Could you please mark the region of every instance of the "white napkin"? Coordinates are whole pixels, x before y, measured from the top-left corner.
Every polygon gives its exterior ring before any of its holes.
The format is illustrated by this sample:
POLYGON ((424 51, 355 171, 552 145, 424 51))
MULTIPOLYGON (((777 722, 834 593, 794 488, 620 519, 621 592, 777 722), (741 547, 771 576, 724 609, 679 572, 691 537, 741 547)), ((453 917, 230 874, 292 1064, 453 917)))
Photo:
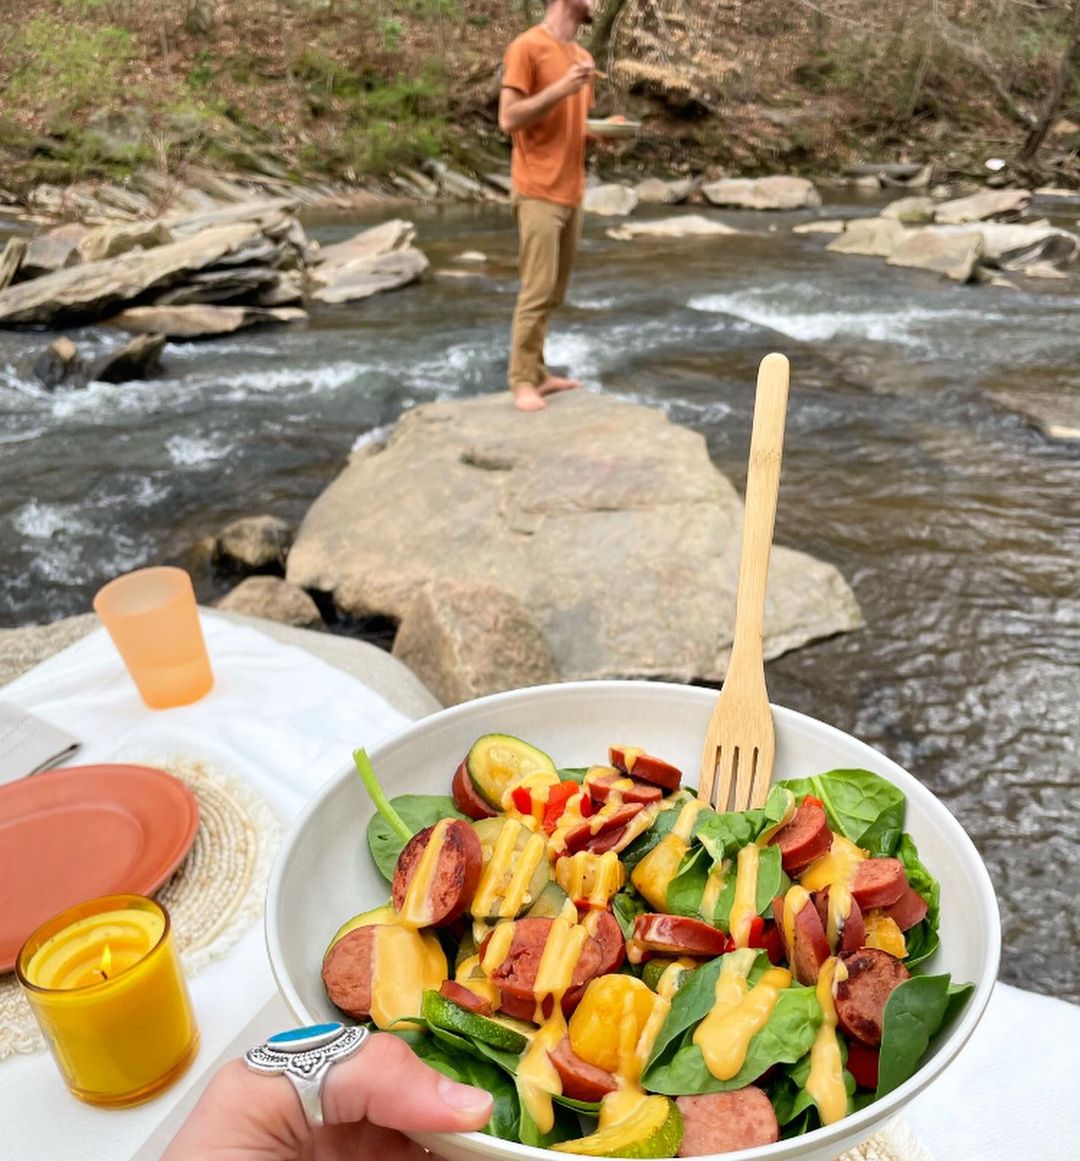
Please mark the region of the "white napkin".
MULTIPOLYGON (((2 698, 71 731, 84 740, 79 762, 144 761, 176 754, 197 756, 246 778, 287 823, 326 779, 349 761, 353 747, 370 746, 408 723, 408 719, 360 681, 295 647, 280 644, 258 632, 203 611, 202 622, 215 679, 213 691, 194 705, 159 712, 144 707, 109 637, 100 629, 4 687, 2 698)), ((48 1053, 10 1059, 0 1065, 0 1156, 18 1161, 40 1158, 63 1161, 93 1157, 121 1161, 131 1156, 196 1078, 276 992, 266 954, 261 924, 254 924, 223 960, 211 964, 189 981, 202 1037, 199 1056, 188 1075, 162 1097, 129 1111, 105 1111, 82 1104, 68 1094, 48 1053)))
POLYGON ((9 702, 0 701, 0 784, 15 781, 59 765, 74 755, 80 744, 78 740, 63 730, 9 702))

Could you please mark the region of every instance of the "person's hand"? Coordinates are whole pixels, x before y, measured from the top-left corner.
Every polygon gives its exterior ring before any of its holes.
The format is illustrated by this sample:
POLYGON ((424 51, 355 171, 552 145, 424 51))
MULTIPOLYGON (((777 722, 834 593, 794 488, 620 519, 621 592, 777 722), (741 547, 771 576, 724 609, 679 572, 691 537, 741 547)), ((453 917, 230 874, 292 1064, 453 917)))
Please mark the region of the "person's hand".
POLYGON ((561 88, 561 96, 566 97, 578 92, 591 80, 594 70, 594 66, 586 62, 579 62, 572 64, 562 78, 557 83, 561 88))
POLYGON ((426 1161, 427 1153, 398 1130, 430 1132, 479 1130, 492 1113, 493 1098, 482 1090, 451 1081, 421 1061, 399 1037, 376 1032, 356 1054, 330 1068, 321 1096, 325 1125, 317 1129, 309 1126, 292 1083, 283 1076, 258 1075, 238 1059, 220 1069, 164 1154, 163 1161, 353 1161, 376 1158, 382 1161, 426 1161))

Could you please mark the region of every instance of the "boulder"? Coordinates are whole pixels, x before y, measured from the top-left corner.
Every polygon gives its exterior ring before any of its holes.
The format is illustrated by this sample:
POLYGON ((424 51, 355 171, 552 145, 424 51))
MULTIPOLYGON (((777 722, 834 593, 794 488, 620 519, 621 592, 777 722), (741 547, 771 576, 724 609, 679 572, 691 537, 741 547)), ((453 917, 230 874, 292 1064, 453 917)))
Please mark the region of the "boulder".
POLYGON ((423 164, 424 171, 437 183, 441 192, 448 196, 464 200, 488 200, 494 197, 493 193, 478 181, 452 169, 444 162, 436 159, 430 159, 423 164))
POLYGON ((269 514, 241 518, 230 523, 221 532, 217 541, 216 557, 232 567, 247 571, 258 571, 272 567, 283 568, 294 539, 294 530, 284 521, 269 514))
POLYGON ((913 226, 929 224, 934 221, 937 204, 932 198, 924 196, 912 196, 898 199, 883 208, 880 215, 883 218, 898 221, 905 225, 913 226))
POLYGON ((558 676, 542 632, 521 602, 507 592, 492 585, 446 578, 421 587, 402 619, 393 644, 392 655, 408 666, 444 705, 450 706, 488 693, 557 681, 558 676))
POLYGON ((72 266, 81 261, 77 243, 74 239, 50 233, 46 233, 35 237, 30 240, 21 264, 21 272, 24 279, 35 279, 72 266))
POLYGON ((88 380, 118 383, 149 378, 160 366, 160 357, 166 342, 166 337, 161 334, 146 334, 138 336, 117 350, 101 356, 92 363, 87 375, 88 380))
POLYGON ((50 345, 36 360, 30 373, 47 389, 52 390, 61 384, 68 383, 75 386, 84 386, 86 381, 85 367, 74 342, 64 335, 54 340, 50 345))
POLYGON ((663 180, 655 178, 647 178, 635 187, 639 203, 664 205, 679 204, 686 201, 696 188, 697 183, 693 179, 663 180))
POLYGON ((1054 267, 1066 264, 1075 259, 1080 249, 1080 236, 1048 225, 1029 224, 982 223, 976 228, 983 241, 983 260, 1004 270, 1016 270, 1030 273, 1033 266, 1047 265, 1054 267))
POLYGON ((294 308, 261 308, 242 306, 221 306, 193 304, 187 305, 137 307, 126 310, 107 320, 108 324, 131 333, 146 333, 161 334, 170 339, 196 339, 228 334, 257 325, 271 324, 282 325, 306 320, 308 316, 305 311, 294 308))
MULTIPOLYGON (((313 292, 311 296, 316 301, 328 304, 336 304, 362 300, 382 292, 400 288, 420 279, 429 270, 429 261, 422 252, 414 248, 379 255, 341 271, 328 283, 313 292)), ((315 279, 321 279, 323 272, 319 267, 314 273, 315 279)))
POLYGON ((252 300, 255 305, 266 308, 276 308, 301 303, 305 297, 306 284, 303 274, 298 271, 277 272, 276 281, 257 293, 252 300))
MULTIPOLYGON (((344 615, 405 620, 423 586, 451 581, 490 586, 515 598, 540 630, 561 679, 631 676, 720 681, 726 667, 733 623, 742 505, 733 487, 711 462, 702 436, 670 422, 656 410, 579 390, 557 397, 546 409, 523 418, 505 394, 417 406, 403 416, 384 445, 365 447, 310 508, 288 557, 286 575, 291 584, 329 593, 344 615)), ((855 597, 834 566, 779 546, 772 553, 765 619, 765 652, 768 657, 861 624, 855 597)))
POLYGON ((234 589, 214 603, 216 608, 306 629, 325 630, 325 624, 317 606, 309 594, 275 576, 253 576, 245 579, 234 589))
POLYGON ((282 277, 276 269, 262 266, 219 268, 200 272, 192 276, 185 284, 171 288, 155 297, 154 306, 165 306, 227 303, 240 299, 250 302, 257 299, 261 294, 271 292, 279 286, 282 277))
POLYGON ((625 223, 605 231, 609 237, 619 240, 631 240, 638 237, 680 238, 684 237, 734 235, 741 232, 731 227, 697 214, 688 214, 674 217, 645 222, 625 223))
POLYGON ((849 220, 844 231, 826 246, 827 251, 838 253, 882 257, 889 257, 900 242, 912 232, 895 219, 871 218, 849 220))
POLYGON ((788 176, 773 176, 755 179, 724 179, 704 185, 701 191, 711 204, 729 207, 760 210, 786 210, 821 206, 821 196, 808 179, 788 176))
POLYGON ((27 249, 27 241, 23 238, 14 236, 8 238, 0 257, 0 290, 4 289, 13 281, 19 270, 27 249))
POLYGON ((977 231, 950 232, 928 227, 920 230, 910 231, 908 237, 900 240, 887 260, 890 265, 923 269, 937 272, 959 282, 971 281, 983 251, 982 239, 977 231))
POLYGON ((133 250, 116 258, 79 265, 11 286, 0 292, 0 324, 40 323, 71 317, 83 319, 99 318, 156 287, 167 287, 196 271, 212 265, 225 256, 251 243, 259 234, 259 227, 248 222, 215 227, 150 250, 133 250))
POLYGON ((137 248, 147 249, 170 243, 174 240, 168 229, 159 221, 98 227, 88 232, 77 245, 81 261, 92 262, 114 257, 137 248))
POLYGON ((594 186, 586 190, 583 209, 587 212, 603 216, 622 216, 632 213, 638 202, 638 196, 635 189, 617 184, 609 183, 594 186))
POLYGON ((793 234, 817 234, 838 235, 844 233, 847 222, 842 219, 823 219, 796 224, 792 229, 793 234))
POLYGON ((942 224, 958 224, 993 219, 1018 217, 1030 204, 1033 195, 1027 190, 1004 189, 1000 190, 984 190, 970 196, 939 203, 936 207, 935 222, 942 224))
POLYGON ((880 193, 882 186, 882 179, 873 175, 865 175, 852 178, 849 183, 851 187, 859 191, 869 193, 880 193))

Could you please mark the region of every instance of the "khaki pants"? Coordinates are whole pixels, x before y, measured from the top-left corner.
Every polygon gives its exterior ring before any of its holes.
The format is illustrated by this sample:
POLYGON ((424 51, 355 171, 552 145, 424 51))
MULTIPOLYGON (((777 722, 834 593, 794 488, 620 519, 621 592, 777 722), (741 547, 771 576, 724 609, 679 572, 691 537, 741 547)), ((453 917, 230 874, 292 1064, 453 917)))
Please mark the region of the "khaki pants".
POLYGON ((519 263, 520 285, 513 320, 508 380, 511 390, 527 386, 538 386, 547 376, 543 355, 549 319, 553 310, 563 302, 581 232, 583 214, 581 207, 566 206, 534 198, 522 198, 514 195, 513 203, 519 234, 519 263))

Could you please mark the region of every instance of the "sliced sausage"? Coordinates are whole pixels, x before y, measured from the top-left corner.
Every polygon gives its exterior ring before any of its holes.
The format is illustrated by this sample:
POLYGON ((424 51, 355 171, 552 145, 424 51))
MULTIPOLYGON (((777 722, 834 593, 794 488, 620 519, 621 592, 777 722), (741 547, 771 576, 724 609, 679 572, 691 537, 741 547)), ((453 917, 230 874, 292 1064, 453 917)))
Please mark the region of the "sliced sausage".
MULTIPOLYGON (((483 856, 479 837, 471 824, 456 818, 447 825, 427 892, 424 926, 444 926, 459 918, 470 904, 477 888, 483 866, 483 856)), ((436 828, 432 826, 422 829, 410 839, 399 856, 393 882, 392 898, 395 909, 400 911, 405 902, 408 889, 419 867, 426 848, 436 828)))
POLYGON ((660 759, 626 746, 610 746, 609 751, 609 762, 617 769, 636 778, 658 786, 669 793, 678 790, 681 784, 682 773, 679 769, 660 759))
POLYGON ((610 795, 615 782, 629 780, 632 785, 618 788, 622 802, 649 805, 660 800, 664 795, 660 787, 636 778, 632 778, 620 771, 612 770, 608 772, 587 775, 584 784, 591 797, 598 802, 605 802, 610 795))
POLYGON ((642 952, 676 956, 686 955, 713 957, 724 954, 731 948, 729 935, 700 920, 688 917, 654 913, 647 913, 637 916, 631 943, 640 958, 642 952))
POLYGON ((564 1038, 548 1055, 561 1080, 563 1095, 572 1099, 597 1103, 602 1097, 618 1088, 618 1082, 612 1074, 584 1060, 573 1052, 568 1038, 564 1038))
POLYGON ((467 987, 453 980, 445 980, 440 986, 440 994, 466 1010, 485 1016, 490 1016, 494 1010, 489 1000, 473 991, 467 987))
POLYGON ((357 1020, 363 1021, 369 1019, 372 1000, 374 965, 374 941, 378 925, 357 928, 340 939, 329 949, 322 966, 322 977, 329 999, 340 1009, 357 1020))
POLYGON ((779 846, 784 871, 790 874, 806 866, 816 858, 826 853, 831 846, 833 838, 823 806, 816 799, 806 798, 799 806, 793 818, 772 837, 769 844, 779 846))
POLYGON ((878 1087, 879 1049, 867 1045, 856 1039, 847 1040, 848 1052, 846 1067, 860 1088, 874 1090, 878 1087))
POLYGON ((928 910, 928 905, 926 901, 919 893, 909 886, 896 902, 883 909, 884 915, 892 919, 902 931, 906 931, 918 924, 926 917, 928 910))
POLYGON ((626 838, 626 826, 643 808, 640 803, 629 803, 619 807, 608 816, 598 816, 581 824, 568 832, 565 839, 565 849, 567 854, 573 854, 583 849, 598 854, 620 849, 619 843, 626 838))
POLYGON ((622 966, 626 955, 626 947, 621 927, 611 911, 598 912, 598 918, 585 924, 600 947, 602 958, 601 965, 596 974, 600 975, 614 973, 622 966))
MULTIPOLYGON (((849 914, 840 926, 837 947, 834 949, 838 955, 855 950, 863 946, 865 939, 865 922, 860 908, 853 896, 849 914)), ((810 895, 828 939, 828 902, 830 889, 827 887, 810 895)))
POLYGON ((859 862, 851 887, 853 896, 863 911, 876 907, 887 907, 899 900, 908 886, 905 869, 900 860, 893 858, 872 858, 859 862))
POLYGON ((835 993, 835 1001, 838 1023, 844 1032, 870 1046, 880 1046, 885 1005, 892 990, 909 977, 910 973, 900 960, 886 952, 873 948, 862 948, 839 958, 847 971, 847 978, 838 983, 835 993))
MULTIPOLYGON (((811 900, 807 901, 794 918, 793 933, 794 948, 787 948, 789 967, 799 983, 809 986, 816 984, 821 967, 831 954, 824 927, 816 907, 811 900)), ((782 900, 778 925, 785 939, 782 900)), ((776 903, 774 899, 774 916, 776 912, 776 903)))
POLYGON ((452 783, 452 794, 455 806, 460 812, 473 819, 478 820, 497 816, 498 812, 488 805, 475 789, 467 769, 467 760, 463 760, 455 773, 452 783))
POLYGON ((675 1101, 684 1121, 684 1134, 678 1153, 678 1157, 691 1157, 734 1152, 776 1142, 779 1138, 779 1125, 772 1104, 763 1090, 755 1086, 748 1086, 741 1089, 711 1094, 680 1097, 675 1101))
MULTIPOLYGON (((525 1020, 535 1019, 538 1000, 542 1000, 542 1015, 549 1017, 554 1006, 550 995, 538 997, 535 991, 536 978, 554 920, 545 916, 514 921, 514 931, 506 957, 487 974, 500 990, 499 1008, 508 1015, 525 1020)), ((570 984, 562 998, 562 1011, 568 1016, 580 1001, 585 986, 599 971, 603 958, 599 942, 587 936, 571 976, 570 984)), ((481 962, 490 938, 490 934, 480 946, 481 962)))

